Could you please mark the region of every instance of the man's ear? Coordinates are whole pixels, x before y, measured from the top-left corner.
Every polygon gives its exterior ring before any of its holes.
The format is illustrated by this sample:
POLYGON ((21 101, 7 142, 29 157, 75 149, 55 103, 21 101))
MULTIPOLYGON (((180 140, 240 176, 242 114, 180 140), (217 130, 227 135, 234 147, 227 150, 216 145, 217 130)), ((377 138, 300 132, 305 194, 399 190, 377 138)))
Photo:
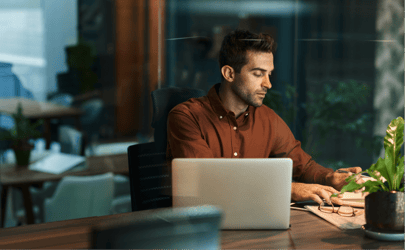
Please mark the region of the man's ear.
POLYGON ((229 82, 233 82, 235 77, 235 73, 234 69, 230 66, 228 65, 224 65, 221 69, 222 76, 223 76, 225 80, 229 82))

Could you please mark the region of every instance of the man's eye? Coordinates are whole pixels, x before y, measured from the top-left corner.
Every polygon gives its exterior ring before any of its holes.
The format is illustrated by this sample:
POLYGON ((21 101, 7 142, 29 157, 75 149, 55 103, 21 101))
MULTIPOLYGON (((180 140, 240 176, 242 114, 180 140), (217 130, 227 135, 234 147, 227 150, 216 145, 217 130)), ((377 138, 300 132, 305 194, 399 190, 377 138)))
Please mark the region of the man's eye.
POLYGON ((256 73, 254 74, 256 77, 260 77, 264 75, 261 73, 256 73))

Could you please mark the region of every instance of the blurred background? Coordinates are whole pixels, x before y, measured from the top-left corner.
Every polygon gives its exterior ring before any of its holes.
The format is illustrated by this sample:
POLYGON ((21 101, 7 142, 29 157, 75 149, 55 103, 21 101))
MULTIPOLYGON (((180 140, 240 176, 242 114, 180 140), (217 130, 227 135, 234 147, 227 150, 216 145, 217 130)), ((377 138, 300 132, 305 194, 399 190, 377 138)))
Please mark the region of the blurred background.
MULTIPOLYGON (((88 142, 83 154, 87 156, 103 154, 125 153, 129 144, 153 141, 151 92, 159 88, 178 87, 198 88, 207 91, 221 79, 217 59, 222 39, 228 32, 237 28, 269 33, 275 37, 278 47, 275 57, 275 66, 273 86, 266 96, 265 104, 272 108, 286 121, 306 152, 322 165, 333 168, 359 166, 366 170, 383 152, 383 138, 388 124, 393 119, 404 114, 404 0, 257 0, 73 0, 65 1, 43 0, 0 0, 0 63, 10 63, 17 80, 6 86, 0 86, 0 98, 22 97, 45 102, 57 100, 67 106, 89 108, 82 118, 83 129, 88 137, 88 142)), ((14 124, 8 115, 0 112, 0 126, 7 129, 14 124)), ((60 135, 53 131, 51 149, 57 151, 61 149, 60 135)), ((3 163, 12 162, 13 150, 1 151, 3 163)), ((74 124, 73 120, 68 118, 52 123, 55 127, 74 124)), ((35 140, 36 147, 43 148, 44 139, 35 140)))

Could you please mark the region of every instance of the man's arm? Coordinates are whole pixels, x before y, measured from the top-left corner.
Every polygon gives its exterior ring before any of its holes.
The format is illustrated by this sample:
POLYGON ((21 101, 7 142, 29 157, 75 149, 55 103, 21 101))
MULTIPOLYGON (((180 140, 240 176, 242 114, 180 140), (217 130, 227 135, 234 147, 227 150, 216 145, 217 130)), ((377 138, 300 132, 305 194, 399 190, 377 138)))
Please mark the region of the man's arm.
POLYGON ((323 167, 315 162, 309 154, 308 154, 302 149, 300 141, 296 140, 290 129, 286 123, 277 115, 275 115, 274 125, 274 129, 271 135, 275 138, 275 142, 271 154, 274 155, 283 155, 279 157, 287 157, 293 159, 293 179, 296 181, 306 183, 315 183, 323 185, 327 185, 327 181, 326 178, 327 174, 333 172, 333 169, 323 167))
POLYGON ((174 109, 169 113, 168 118, 167 126, 168 144, 168 148, 171 155, 169 156, 171 159, 176 158, 213 158, 212 152, 210 148, 205 140, 202 135, 201 130, 197 122, 189 111, 190 110, 182 110, 174 109))

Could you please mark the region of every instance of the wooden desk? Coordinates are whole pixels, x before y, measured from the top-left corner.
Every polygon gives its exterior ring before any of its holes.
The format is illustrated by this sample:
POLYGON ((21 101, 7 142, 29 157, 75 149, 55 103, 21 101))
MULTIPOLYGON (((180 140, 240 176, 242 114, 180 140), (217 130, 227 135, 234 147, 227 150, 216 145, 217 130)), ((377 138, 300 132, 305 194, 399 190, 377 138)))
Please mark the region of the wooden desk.
POLYGON ((31 196, 29 190, 29 186, 36 184, 43 185, 41 184, 47 181, 58 181, 64 177, 69 175, 80 176, 85 176, 103 174, 109 172, 116 174, 128 175, 129 171, 127 154, 120 154, 116 155, 110 155, 90 157, 86 158, 86 166, 83 170, 77 171, 73 169, 58 175, 48 173, 32 171, 27 168, 16 168, 14 164, 0 165, 0 182, 2 186, 1 199, 1 228, 4 226, 4 222, 8 189, 11 187, 20 188, 23 194, 24 204, 27 217, 27 224, 34 224, 34 219, 31 196))
MULTIPOLYGON (((293 210, 291 212, 291 228, 287 230, 225 230, 221 231, 221 249, 254 248, 287 249, 337 249, 341 248, 348 249, 404 249, 404 242, 392 242, 378 241, 373 239, 367 238, 361 230, 351 230, 343 231, 313 214, 309 212, 293 210)), ((24 226, 12 228, 0 229, 0 249, 21 248, 35 248, 70 249, 74 248, 87 249, 92 248, 91 243, 91 234, 93 226, 102 221, 116 220, 118 218, 130 218, 134 216, 138 216, 142 213, 146 214, 154 212, 151 210, 145 211, 79 219, 24 226)))
POLYGON ((30 119, 44 119, 44 137, 46 141, 46 149, 50 148, 51 139, 51 135, 50 120, 70 117, 75 118, 76 122, 76 128, 81 131, 80 117, 83 113, 83 111, 77 108, 69 107, 62 106, 57 104, 46 102, 41 102, 33 100, 22 98, 10 98, 8 99, 0 99, 0 112, 3 112, 11 114, 15 113, 17 109, 18 103, 22 103, 23 115, 30 119))

